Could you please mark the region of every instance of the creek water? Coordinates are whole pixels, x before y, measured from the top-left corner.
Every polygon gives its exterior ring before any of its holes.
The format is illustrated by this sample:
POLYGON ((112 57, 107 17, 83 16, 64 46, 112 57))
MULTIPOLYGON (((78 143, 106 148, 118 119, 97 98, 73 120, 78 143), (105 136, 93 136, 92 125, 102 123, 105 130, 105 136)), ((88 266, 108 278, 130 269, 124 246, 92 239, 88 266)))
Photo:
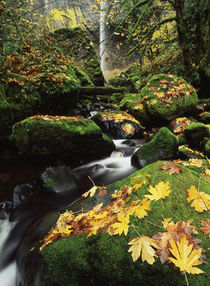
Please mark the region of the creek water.
POLYGON ((107 158, 91 162, 87 164, 77 167, 72 170, 80 186, 76 195, 74 196, 68 194, 46 194, 36 194, 24 201, 17 207, 4 219, 0 219, 0 286, 15 286, 16 284, 15 278, 16 276, 15 253, 27 228, 37 219, 51 212, 59 210, 65 207, 82 193, 90 188, 91 184, 89 177, 93 180, 96 185, 106 185, 129 175, 137 170, 137 169, 131 166, 131 155, 144 143, 143 140, 113 140, 117 149, 107 158))

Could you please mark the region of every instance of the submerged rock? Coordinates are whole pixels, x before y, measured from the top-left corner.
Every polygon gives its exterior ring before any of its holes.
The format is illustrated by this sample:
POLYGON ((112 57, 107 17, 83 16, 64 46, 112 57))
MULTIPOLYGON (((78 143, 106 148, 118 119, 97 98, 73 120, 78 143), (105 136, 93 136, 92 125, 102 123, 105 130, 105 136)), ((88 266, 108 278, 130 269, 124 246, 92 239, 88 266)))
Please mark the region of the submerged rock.
POLYGON ((44 191, 58 193, 66 192, 68 191, 72 193, 75 192, 77 186, 76 183, 76 179, 70 167, 66 166, 59 166, 57 167, 52 167, 48 168, 45 172, 40 175, 39 180, 39 181, 44 191))
POLYGON ((119 138, 119 139, 138 138, 142 135, 143 131, 143 128, 139 121, 138 121, 132 116, 125 112, 117 112, 111 111, 109 112, 102 112, 98 113, 92 117, 92 121, 93 120, 101 127, 103 131, 111 136, 116 139, 119 138))
MULTIPOLYGON (((169 286, 184 285, 185 281, 181 272, 174 268, 170 260, 164 264, 159 251, 159 257, 154 257, 154 261, 149 264, 143 254, 134 263, 129 249, 131 240, 141 237, 147 237, 158 241, 162 235, 166 235, 166 248, 170 246, 170 238, 177 239, 177 236, 192 236, 192 242, 197 244, 195 248, 203 247, 204 251, 208 249, 208 236, 201 231, 201 220, 205 221, 209 218, 207 212, 198 213, 186 199, 191 185, 197 186, 199 181, 199 192, 209 193, 208 180, 195 171, 189 169, 180 164, 178 174, 169 175, 167 171, 160 168, 170 161, 159 161, 140 170, 128 177, 107 186, 102 195, 102 189, 97 190, 92 197, 78 200, 68 208, 75 213, 66 212, 61 215, 55 232, 59 236, 53 238, 40 252, 40 246, 43 242, 44 236, 55 223, 59 214, 50 215, 40 222, 36 223, 25 236, 17 254, 17 261, 18 271, 17 286, 49 286, 54 285, 58 286, 109 285, 123 286, 132 285, 136 286, 153 285, 160 285, 169 286), (139 217, 130 212, 128 223, 128 233, 114 234, 107 220, 116 216, 115 224, 120 213, 128 214, 128 207, 133 205, 140 200, 145 200, 145 196, 149 196, 148 184, 153 188, 161 183, 168 185, 170 191, 164 199, 156 200, 151 200, 150 205, 145 211, 144 215, 139 217), (94 220, 95 233, 91 231, 91 217, 96 212, 99 216, 94 220), (144 183, 134 190, 135 185, 146 175, 149 183, 144 183), (161 226, 161 220, 172 216, 167 225, 161 226), (102 214, 106 215, 109 214, 103 227, 102 214), (62 232, 62 227, 71 230, 69 234, 62 232), (172 231, 169 235, 167 242, 167 231, 172 231), (197 234, 193 233, 196 226, 197 234), (100 222, 101 228, 96 225, 100 222), (103 202, 103 206, 98 205, 103 202), (32 267, 36 263, 37 267, 32 267), (172 229, 174 225, 174 234, 172 229), (109 209, 110 213, 105 210, 109 209), (111 194, 115 194, 115 198, 111 194)), ((208 278, 208 263, 197 266, 206 273, 197 275, 188 275, 190 285, 206 285, 208 278)), ((210 254, 206 251, 207 263, 210 254)), ((204 255, 200 260, 205 261, 204 255)), ((155 250, 150 249, 150 253, 155 250)))
POLYGON ((115 148, 114 144, 110 138, 102 133, 100 127, 96 125, 94 121, 80 117, 50 116, 44 116, 38 115, 36 116, 30 117, 14 125, 11 138, 19 149, 26 154, 36 156, 42 155, 43 156, 47 156, 51 155, 68 160, 75 159, 100 158, 110 154, 115 148))
POLYGON ((164 127, 162 127, 152 140, 144 145, 138 150, 134 153, 131 159, 132 165, 136 167, 144 167, 149 164, 158 160, 165 160, 170 159, 176 156, 178 148, 178 143, 176 137, 168 128, 164 127))

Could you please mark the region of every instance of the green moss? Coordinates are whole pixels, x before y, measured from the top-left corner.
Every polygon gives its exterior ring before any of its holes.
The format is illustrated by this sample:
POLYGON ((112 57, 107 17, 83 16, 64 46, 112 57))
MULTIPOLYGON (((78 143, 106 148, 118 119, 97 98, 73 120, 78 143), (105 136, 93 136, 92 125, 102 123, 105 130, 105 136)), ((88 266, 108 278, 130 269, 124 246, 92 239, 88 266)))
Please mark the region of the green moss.
MULTIPOLYGON (((131 216, 129 231, 127 236, 111 236, 106 233, 99 233, 88 238, 85 234, 61 239, 43 249, 41 253, 48 266, 48 270, 53 276, 57 285, 67 286, 69 282, 72 286, 93 285, 120 285, 124 286, 131 285, 137 286, 152 285, 161 285, 168 286, 185 285, 185 280, 181 273, 173 268, 172 264, 161 264, 157 257, 154 264, 150 265, 140 259, 135 262, 132 261, 131 255, 128 251, 129 247, 128 242, 132 239, 137 237, 137 233, 151 237, 158 232, 163 232, 161 223, 163 219, 171 217, 175 224, 179 220, 184 221, 193 220, 192 225, 197 227, 198 234, 193 234, 193 236, 201 240, 200 247, 207 251, 208 247, 208 241, 207 236, 202 233, 200 220, 208 220, 208 213, 204 212, 199 214, 190 205, 186 199, 187 191, 192 184, 201 192, 210 193, 208 179, 185 167, 180 165, 182 171, 178 174, 168 175, 169 171, 165 171, 159 168, 166 162, 162 161, 158 161, 140 170, 128 177, 109 185, 107 188, 109 198, 114 191, 122 188, 126 185, 131 186, 131 178, 135 177, 140 178, 146 174, 150 174, 149 184, 154 187, 160 182, 165 182, 169 181, 171 192, 166 199, 151 202, 152 210, 148 212, 148 216, 140 220, 131 216), (135 230, 131 225, 135 225, 135 230)), ((208 263, 198 266, 206 273, 198 275, 187 275, 190 285, 194 286, 203 285, 207 285, 208 275, 208 263)), ((132 193, 130 202, 134 200, 143 199, 144 195, 149 194, 147 185, 144 185, 134 193, 132 193)), ((207 263, 209 258, 209 253, 206 251, 207 263)))
POLYGON ((70 56, 77 66, 87 74, 91 80, 95 85, 104 86, 104 78, 101 70, 99 61, 92 43, 85 30, 79 27, 73 29, 65 28, 56 30, 52 36, 54 42, 57 47, 61 48, 64 54, 70 56))
POLYGON ((139 150, 135 152, 131 159, 132 164, 139 167, 139 166, 143 167, 149 164, 158 160, 170 159, 174 157, 176 155, 178 148, 178 143, 176 137, 168 128, 164 127, 162 127, 152 140, 148 143, 142 146, 139 150))
POLYGON ((5 100, 6 99, 4 86, 0 84, 0 101, 5 100))
POLYGON ((150 115, 155 118, 161 118, 164 120, 171 120, 184 114, 187 112, 191 112, 195 110, 198 103, 198 98, 196 92, 189 83, 186 82, 180 77, 169 75, 160 74, 152 77, 147 84, 141 91, 141 95, 143 103, 147 110, 150 115))
POLYGON ((184 134, 189 144, 193 146, 197 146, 199 147, 201 142, 203 141, 205 137, 209 137, 209 127, 202 123, 193 123, 189 125, 188 125, 184 131, 184 134))
POLYGON ((4 100, 0 100, 0 139, 4 139, 8 137, 11 132, 11 128, 13 123, 14 123, 14 116, 13 112, 11 108, 11 106, 7 101, 3 99, 4 100))
POLYGON ((205 145, 204 147, 205 153, 208 155, 206 156, 210 156, 210 138, 205 145))
POLYGON ((75 73, 77 77, 80 81, 81 86, 92 86, 94 85, 90 78, 85 72, 78 68, 79 67, 74 66, 73 68, 75 73))
POLYGON ((135 118, 141 122, 148 122, 149 120, 149 116, 143 104, 142 98, 141 94, 137 93, 128 93, 130 94, 126 94, 119 104, 119 109, 124 110, 129 110, 127 111, 135 117, 135 118))

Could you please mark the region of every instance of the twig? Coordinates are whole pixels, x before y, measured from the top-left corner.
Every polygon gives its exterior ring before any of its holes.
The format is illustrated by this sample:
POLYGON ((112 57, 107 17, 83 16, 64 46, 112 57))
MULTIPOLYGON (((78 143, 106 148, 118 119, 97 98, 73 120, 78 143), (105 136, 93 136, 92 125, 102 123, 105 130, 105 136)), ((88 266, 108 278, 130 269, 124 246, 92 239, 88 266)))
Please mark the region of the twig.
POLYGON ((185 278, 187 286, 190 286, 189 283, 186 273, 186 271, 184 271, 185 278))
POLYGON ((166 228, 160 226, 149 221, 145 219, 146 222, 150 224, 163 229, 166 230, 166 228))

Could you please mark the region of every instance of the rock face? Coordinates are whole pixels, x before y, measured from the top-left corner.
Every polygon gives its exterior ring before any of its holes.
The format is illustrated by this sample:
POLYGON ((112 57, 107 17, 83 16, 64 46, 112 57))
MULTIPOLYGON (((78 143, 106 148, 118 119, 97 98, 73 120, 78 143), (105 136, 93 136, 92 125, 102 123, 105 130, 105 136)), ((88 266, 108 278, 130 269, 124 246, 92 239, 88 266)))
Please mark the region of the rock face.
POLYGON ((52 41, 63 51, 64 55, 70 56, 77 66, 81 68, 82 71, 86 73, 94 84, 98 86, 104 86, 104 78, 102 72, 100 68, 100 64, 96 53, 92 43, 85 30, 78 27, 73 29, 67 28, 60 29, 55 31, 52 35, 52 41))
POLYGON ((38 116, 30 117, 14 125, 11 138, 19 149, 26 154, 36 156, 41 155, 46 156, 52 155, 68 159, 75 158, 99 158, 109 154, 114 150, 115 146, 111 139, 104 135, 101 130, 92 120, 81 117, 50 116, 49 116, 38 116))
POLYGON ((143 128, 141 124, 132 116, 125 112, 115 112, 111 111, 109 112, 101 112, 95 115, 92 119, 93 120, 100 126, 103 131, 104 132, 108 134, 112 137, 116 139, 118 138, 121 139, 139 138, 142 134, 143 132, 143 128))
POLYGON ((209 138, 210 132, 209 134, 209 129, 205 124, 201 123, 197 122, 199 123, 194 123, 187 126, 184 132, 185 136, 187 140, 191 146, 198 146, 198 148, 200 144, 205 138, 209 138))
POLYGON ((66 166, 61 166, 57 167, 52 167, 48 168, 45 172, 40 175, 39 181, 41 186, 44 191, 56 193, 60 193, 70 191, 71 191, 72 194, 76 189, 77 185, 76 184, 76 179, 73 173, 72 172, 70 167, 66 166))
MULTIPOLYGON (((44 237, 55 223, 59 215, 58 213, 46 217, 31 228, 25 235, 17 254, 18 275, 17 286, 59 286, 108 285, 123 286, 132 285, 136 286, 153 285, 162 285, 167 286, 186 285, 180 272, 174 269, 172 263, 160 264, 161 253, 154 259, 154 263, 150 265, 140 257, 134 262, 129 251, 131 240, 139 238, 138 234, 159 240, 162 235, 169 234, 169 239, 181 235, 188 237, 192 235, 192 241, 198 243, 197 247, 202 247, 204 251, 208 249, 208 236, 203 233, 200 228, 200 220, 208 220, 207 210, 199 213, 193 208, 186 198, 191 185, 197 186, 200 179, 199 191, 207 195, 209 191, 207 180, 196 171, 192 170, 179 164, 180 173, 168 176, 168 172, 160 168, 168 161, 160 161, 146 167, 126 178, 106 187, 106 193, 101 197, 101 190, 97 190, 93 196, 74 202, 69 209, 75 213, 64 212, 57 222, 57 239, 52 237, 52 241, 40 251, 40 247, 44 237), (128 232, 120 234, 110 232, 109 223, 106 219, 105 227, 97 228, 97 223, 102 226, 103 214, 118 218, 120 212, 128 212, 127 206, 135 206, 135 201, 143 200, 149 194, 148 184, 144 183, 133 191, 135 186, 144 175, 149 179, 149 185, 154 188, 161 182, 169 186, 170 192, 164 199, 151 201, 142 218, 139 212, 140 218, 130 212, 128 223, 128 232), (163 229, 158 227, 163 219, 168 217, 172 210, 174 215, 172 221, 163 229), (91 225, 94 221, 95 232, 91 233, 91 225), (195 236, 192 225, 196 227, 197 234, 195 236), (68 228, 73 231, 67 234, 68 228), (95 221, 90 218, 95 215, 95 221), (81 210, 87 211, 82 215, 81 210), (98 204, 103 203, 103 208, 98 204), (189 223, 192 218, 193 222, 189 223)), ((208 278, 208 263, 197 266, 207 273, 196 275, 188 275, 190 285, 206 285, 208 278)), ((210 254, 206 251, 207 263, 210 254)), ((154 250, 150 248, 151 253, 154 250)))
POLYGON ((136 167, 143 167, 149 164, 158 160, 165 160, 173 158, 177 153, 178 148, 178 144, 177 140, 175 136, 168 128, 164 127, 163 126, 160 130, 150 142, 144 145, 138 150, 134 153, 131 159, 132 164, 136 167))
POLYGON ((161 74, 151 77, 146 86, 141 89, 140 93, 132 97, 128 95, 128 97, 122 100, 120 104, 121 108, 127 107, 130 113, 132 114, 135 112, 138 119, 143 116, 147 119, 145 113, 149 116, 150 119, 155 119, 158 121, 170 121, 174 119, 187 113, 195 111, 198 103, 198 98, 195 89, 183 79, 174 75, 168 75, 161 74))

